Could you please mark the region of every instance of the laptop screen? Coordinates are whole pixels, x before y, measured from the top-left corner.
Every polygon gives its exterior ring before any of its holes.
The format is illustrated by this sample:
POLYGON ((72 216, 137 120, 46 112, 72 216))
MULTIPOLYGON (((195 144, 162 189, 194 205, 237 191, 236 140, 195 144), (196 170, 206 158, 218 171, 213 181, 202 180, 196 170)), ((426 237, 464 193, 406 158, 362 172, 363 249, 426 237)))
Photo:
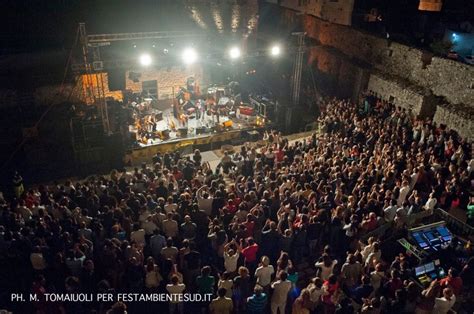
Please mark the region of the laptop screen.
POLYGON ((428 263, 424 265, 425 269, 426 274, 427 273, 431 272, 435 270, 434 264, 435 263, 432 262, 428 263))
POLYGON ((415 270, 415 274, 416 276, 420 276, 424 274, 425 272, 425 267, 423 266, 418 266, 420 267, 416 267, 415 270))

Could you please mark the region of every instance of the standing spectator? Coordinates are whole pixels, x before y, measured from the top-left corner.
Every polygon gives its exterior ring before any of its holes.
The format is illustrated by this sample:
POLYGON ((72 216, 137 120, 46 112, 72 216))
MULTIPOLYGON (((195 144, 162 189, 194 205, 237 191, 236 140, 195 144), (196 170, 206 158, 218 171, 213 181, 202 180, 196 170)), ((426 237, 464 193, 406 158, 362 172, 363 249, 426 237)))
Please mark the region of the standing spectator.
POLYGON ((263 292, 263 288, 259 285, 257 284, 254 289, 254 294, 251 296, 247 298, 247 313, 252 314, 259 314, 263 312, 266 306, 267 302, 267 294, 263 292))
POLYGON ((173 240, 172 238, 168 238, 166 242, 166 247, 164 247, 161 251, 161 255, 163 259, 164 260, 171 259, 173 263, 176 263, 177 261, 178 249, 174 246, 173 245, 173 240))
POLYGON ((242 238, 242 247, 244 247, 241 251, 241 252, 244 257, 244 261, 245 265, 251 272, 255 271, 257 264, 257 253, 259 249, 258 245, 253 238, 248 238, 247 241, 247 246, 243 245, 246 244, 242 238))
POLYGON ((271 300, 271 310, 272 314, 278 314, 278 310, 280 314, 285 314, 285 310, 288 296, 292 286, 291 282, 287 279, 288 275, 285 271, 281 271, 279 275, 279 279, 271 284, 271 288, 273 289, 273 292, 271 300))
POLYGON ((219 288, 218 291, 218 297, 213 300, 212 301, 209 307, 210 311, 211 314, 232 314, 233 312, 233 304, 232 299, 231 299, 225 296, 227 292, 225 288, 219 288))
POLYGON ((272 276, 274 273, 274 269, 272 265, 270 265, 270 259, 266 256, 262 256, 260 266, 256 269, 255 276, 257 279, 257 284, 261 286, 263 289, 263 291, 269 291, 269 286, 271 282, 272 278, 272 276))
POLYGON ((226 271, 232 274, 236 273, 237 269, 237 265, 239 258, 238 246, 234 239, 233 241, 226 244, 224 248, 224 266, 226 271))
POLYGON ((226 297, 231 298, 232 298, 232 294, 233 280, 231 279, 231 275, 229 272, 225 271, 221 276, 219 273, 218 289, 224 288, 226 291, 226 297))
POLYGON ((322 259, 322 261, 318 262, 315 263, 315 266, 321 270, 320 272, 320 276, 323 281, 329 280, 328 279, 333 272, 333 270, 336 264, 337 264, 337 260, 333 259, 332 260, 328 254, 323 254, 322 259))
POLYGON ((183 302, 178 300, 180 300, 181 296, 186 288, 185 284, 179 282, 179 277, 175 275, 171 277, 171 283, 166 285, 166 289, 168 293, 172 296, 172 300, 169 303, 169 312, 170 314, 174 314, 177 312, 176 311, 180 314, 184 313, 184 309, 183 302))
POLYGON ((292 314, 309 314, 310 312, 311 303, 310 298, 310 294, 308 290, 304 288, 301 292, 300 296, 294 301, 292 308, 292 314))
POLYGON ((177 220, 176 222, 173 218, 173 213, 168 211, 167 215, 167 219, 163 220, 162 225, 163 231, 166 237, 170 239, 170 237, 174 239, 177 238, 179 230, 177 220))
POLYGON ((238 275, 234 279, 233 298, 236 305, 236 310, 240 312, 245 311, 246 299, 250 296, 251 292, 251 284, 250 279, 249 272, 248 268, 241 266, 238 271, 238 275))
POLYGON ((201 275, 196 278, 197 291, 201 294, 212 294, 214 291, 215 278, 211 275, 211 267, 209 266, 204 266, 201 270, 201 275))

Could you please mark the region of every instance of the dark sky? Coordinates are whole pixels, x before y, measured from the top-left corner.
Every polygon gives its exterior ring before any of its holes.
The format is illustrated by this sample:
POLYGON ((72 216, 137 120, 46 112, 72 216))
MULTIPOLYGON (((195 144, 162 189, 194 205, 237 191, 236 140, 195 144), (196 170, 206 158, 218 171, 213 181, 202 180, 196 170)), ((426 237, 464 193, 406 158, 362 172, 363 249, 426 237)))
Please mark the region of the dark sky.
MULTIPOLYGON (((70 47, 79 21, 85 21, 89 33, 135 32, 144 31, 189 30, 205 29, 209 31, 216 31, 220 28, 226 33, 231 33, 231 29, 236 21, 238 29, 245 29, 255 11, 255 5, 263 0, 242 0, 240 5, 235 6, 231 0, 208 1, 202 0, 50 0, 0 0, 0 9, 2 29, 0 50, 3 54, 13 52, 63 48, 70 47)), ((383 12, 390 29, 403 31, 412 28, 417 22, 417 7, 419 0, 356 0, 355 9, 368 10, 373 7, 379 7, 383 12)), ((474 19, 474 0, 445 0, 440 18, 449 22, 474 19)))
POLYGON ((174 30, 196 30, 204 27, 208 30, 217 31, 219 26, 226 32, 230 32, 233 23, 238 19, 238 28, 246 28, 249 20, 255 12, 255 6, 258 0, 247 0, 244 5, 237 6, 225 1, 220 1, 218 5, 211 5, 209 1, 159 0, 2 0, 2 33, 3 51, 34 50, 52 47, 68 47, 74 36, 78 23, 82 21, 86 22, 88 33, 107 33, 174 30))

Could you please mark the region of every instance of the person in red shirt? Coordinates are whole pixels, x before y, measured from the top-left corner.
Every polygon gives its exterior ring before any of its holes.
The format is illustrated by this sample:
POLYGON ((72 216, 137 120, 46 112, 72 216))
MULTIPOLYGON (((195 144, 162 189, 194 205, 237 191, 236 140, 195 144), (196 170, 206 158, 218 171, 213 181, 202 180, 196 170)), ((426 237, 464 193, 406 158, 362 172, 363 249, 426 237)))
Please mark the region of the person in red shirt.
POLYGON ((252 237, 249 237, 247 240, 248 245, 245 248, 244 245, 245 244, 243 239, 241 240, 243 249, 242 248, 241 252, 244 257, 244 261, 245 265, 250 270, 252 271, 249 273, 254 273, 257 265, 257 253, 259 249, 258 245, 252 237))
POLYGON ((454 269, 450 268, 448 272, 448 276, 440 280, 440 286, 444 288, 450 287, 455 295, 458 296, 461 294, 463 285, 463 281, 461 277, 458 276, 458 272, 454 269))
POLYGON ((237 207, 233 199, 229 199, 227 204, 227 208, 229 213, 233 214, 237 211, 237 207))
POLYGON ((276 150, 275 155, 276 161, 279 163, 283 161, 285 154, 284 150, 280 147, 276 150))
POLYGON ((325 309, 326 314, 327 313, 333 313, 335 310, 334 296, 338 293, 339 285, 338 281, 337 280, 337 276, 332 274, 323 284, 322 288, 324 292, 321 298, 325 309))
POLYGON ((180 181, 183 177, 183 176, 182 172, 178 169, 179 168, 175 166, 174 168, 173 166, 173 169, 172 173, 174 177, 177 180, 175 181, 180 181))

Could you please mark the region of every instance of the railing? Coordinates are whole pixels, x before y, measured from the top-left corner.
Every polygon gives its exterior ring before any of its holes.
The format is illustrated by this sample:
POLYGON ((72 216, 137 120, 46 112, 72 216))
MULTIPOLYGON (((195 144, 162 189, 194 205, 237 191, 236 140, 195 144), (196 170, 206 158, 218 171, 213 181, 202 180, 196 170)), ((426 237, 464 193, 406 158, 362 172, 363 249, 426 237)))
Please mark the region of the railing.
POLYGON ((474 228, 463 222, 459 219, 455 217, 447 212, 439 208, 438 208, 436 209, 435 209, 434 213, 440 217, 440 219, 445 221, 447 226, 453 233, 463 237, 467 239, 474 240, 474 228))
MULTIPOLYGON (((435 216, 435 219, 438 221, 444 220, 448 228, 455 234, 463 237, 469 239, 474 240, 474 228, 468 225, 452 215, 441 209, 438 208, 433 211, 425 211, 407 216, 407 227, 409 228, 429 217, 435 216)), ((388 234, 386 233, 392 228, 393 224, 392 222, 388 222, 381 225, 377 228, 372 231, 365 234, 361 236, 361 241, 366 242, 370 237, 381 238, 388 234)))

